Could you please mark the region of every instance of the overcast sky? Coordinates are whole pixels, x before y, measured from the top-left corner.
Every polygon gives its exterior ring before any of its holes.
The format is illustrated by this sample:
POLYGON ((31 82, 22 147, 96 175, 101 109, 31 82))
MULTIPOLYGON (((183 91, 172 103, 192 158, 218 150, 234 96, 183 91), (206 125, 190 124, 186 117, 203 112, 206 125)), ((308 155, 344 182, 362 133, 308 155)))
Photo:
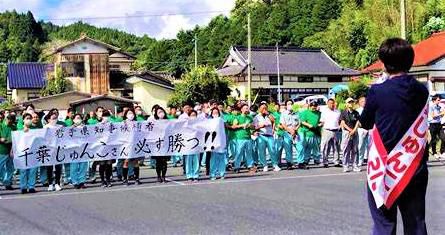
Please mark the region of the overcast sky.
POLYGON ((82 19, 82 21, 98 26, 103 26, 115 28, 139 35, 146 34, 157 39, 168 38, 174 38, 179 30, 184 29, 190 29, 197 25, 205 25, 215 16, 221 14, 228 15, 230 11, 235 5, 235 0, 0 0, 0 12, 14 9, 19 12, 33 11, 32 12, 37 20, 41 20, 50 21, 59 25, 66 25, 82 19), (113 18, 102 18, 104 17, 115 17, 113 18), (146 17, 138 17, 142 15, 146 17), (98 17, 93 19, 90 17, 98 17))

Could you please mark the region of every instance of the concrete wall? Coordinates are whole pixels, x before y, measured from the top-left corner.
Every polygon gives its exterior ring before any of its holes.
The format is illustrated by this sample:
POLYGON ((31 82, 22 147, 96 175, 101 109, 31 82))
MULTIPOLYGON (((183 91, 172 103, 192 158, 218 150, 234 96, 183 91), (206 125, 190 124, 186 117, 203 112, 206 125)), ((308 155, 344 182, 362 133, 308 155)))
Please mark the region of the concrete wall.
POLYGON ((28 93, 33 92, 40 92, 40 89, 13 89, 12 92, 12 97, 11 97, 14 103, 18 103, 29 100, 28 99, 28 93))
POLYGON ((133 96, 135 101, 139 101, 142 108, 148 113, 150 112, 153 105, 157 104, 165 108, 166 108, 169 97, 173 94, 173 90, 162 87, 149 83, 142 81, 133 84, 133 96))

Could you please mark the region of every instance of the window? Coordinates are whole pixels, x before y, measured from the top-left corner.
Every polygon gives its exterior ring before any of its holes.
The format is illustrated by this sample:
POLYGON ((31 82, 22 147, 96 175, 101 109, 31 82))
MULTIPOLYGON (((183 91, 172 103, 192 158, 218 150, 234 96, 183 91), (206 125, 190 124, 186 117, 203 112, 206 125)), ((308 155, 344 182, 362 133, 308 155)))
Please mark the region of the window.
POLYGON ((84 62, 69 62, 65 63, 62 63, 62 65, 63 75, 66 77, 85 77, 85 75, 84 62))
POLYGON ((328 80, 326 80, 330 83, 341 83, 343 81, 342 77, 338 76, 334 76, 336 77, 328 77, 328 80))
MULTIPOLYGON (((270 85, 278 85, 278 76, 274 75, 270 76, 269 75, 269 79, 270 85)), ((280 85, 283 85, 283 76, 280 76, 280 85)))
POLYGON ((120 65, 118 65, 112 64, 114 65, 110 65, 110 69, 115 69, 119 70, 120 69, 120 65))
POLYGON ((305 76, 301 76, 299 77, 298 78, 298 82, 305 83, 310 83, 314 82, 314 78, 313 77, 305 76))
POLYGON ((40 91, 29 91, 27 95, 27 99, 29 100, 34 99, 36 99, 40 97, 40 91))

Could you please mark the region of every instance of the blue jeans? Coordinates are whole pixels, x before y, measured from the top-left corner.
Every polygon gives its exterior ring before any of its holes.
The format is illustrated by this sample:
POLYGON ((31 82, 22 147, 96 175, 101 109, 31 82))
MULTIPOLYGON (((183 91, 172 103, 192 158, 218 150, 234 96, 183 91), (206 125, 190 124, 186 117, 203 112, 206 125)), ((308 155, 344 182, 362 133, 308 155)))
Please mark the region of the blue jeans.
POLYGON ((272 164, 274 167, 278 166, 278 162, 277 155, 275 151, 276 147, 275 142, 275 138, 274 140, 273 136, 269 136, 259 135, 256 141, 257 142, 257 146, 259 161, 259 163, 263 165, 263 166, 267 166, 266 153, 266 149, 268 150, 269 154, 272 164))
POLYGON ((191 155, 186 155, 185 158, 185 162, 186 178, 189 179, 197 179, 199 178, 200 162, 200 154, 195 154, 191 155))
POLYGON ((20 174, 20 188, 23 189, 33 189, 35 188, 36 180, 36 176, 38 168, 36 166, 35 168, 23 169, 21 169, 19 170, 20 174))
POLYGON ((14 171, 13 159, 7 155, 0 155, 0 173, 3 177, 3 185, 7 186, 11 186, 12 184, 13 175, 14 171))
POLYGON ((297 144, 297 163, 299 164, 304 163, 308 163, 312 156, 315 162, 319 162, 320 160, 320 144, 321 140, 319 136, 314 135, 314 136, 309 137, 304 134, 299 132, 298 134, 299 136, 299 140, 297 144))
POLYGON ((276 139, 276 153, 279 159, 281 158, 283 150, 284 149, 286 157, 285 156, 286 161, 288 164, 292 164, 293 162, 293 139, 291 135, 287 132, 285 132, 282 136, 278 136, 278 139, 276 139))
POLYGON ((243 158, 246 160, 247 167, 249 168, 253 167, 252 150, 252 140, 250 139, 236 139, 235 141, 236 145, 235 164, 235 169, 239 169, 243 158))
POLYGON ((224 177, 225 176, 226 164, 226 159, 227 153, 212 152, 211 155, 212 153, 210 160, 210 177, 213 178, 215 178, 218 173, 220 177, 224 177))
POLYGON ((88 162, 74 162, 76 163, 71 163, 71 173, 70 171, 71 177, 71 181, 73 185, 78 185, 86 182, 86 176, 88 169, 88 162))

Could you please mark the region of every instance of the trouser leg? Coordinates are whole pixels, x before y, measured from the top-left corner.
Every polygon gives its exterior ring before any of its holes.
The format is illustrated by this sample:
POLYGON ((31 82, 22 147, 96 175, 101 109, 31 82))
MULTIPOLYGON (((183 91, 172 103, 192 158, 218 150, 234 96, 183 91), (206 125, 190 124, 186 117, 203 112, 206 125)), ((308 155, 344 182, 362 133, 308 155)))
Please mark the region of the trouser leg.
MULTIPOLYGON (((285 151, 285 158, 287 163, 289 164, 293 164, 293 140, 292 135, 286 132, 283 137, 283 147, 285 151)), ((281 154, 278 154, 278 158, 280 159, 281 158, 281 154)))
POLYGON ((440 131, 440 124, 438 123, 431 123, 429 129, 430 129, 431 139, 431 143, 432 153, 433 155, 437 154, 436 145, 439 137, 440 131))
POLYGON ((71 181, 73 185, 78 185, 79 183, 79 165, 80 163, 78 162, 74 162, 76 163, 71 163, 70 170, 70 175, 71 181))
POLYGON ((297 158, 297 163, 300 164, 306 163, 305 162, 305 149, 306 141, 303 133, 298 133, 299 137, 299 139, 297 143, 296 142, 297 158))
POLYGON ((267 163, 266 155, 267 141, 267 137, 260 135, 256 140, 256 148, 258 155, 258 160, 261 165, 265 167, 265 166, 269 165, 267 163))

